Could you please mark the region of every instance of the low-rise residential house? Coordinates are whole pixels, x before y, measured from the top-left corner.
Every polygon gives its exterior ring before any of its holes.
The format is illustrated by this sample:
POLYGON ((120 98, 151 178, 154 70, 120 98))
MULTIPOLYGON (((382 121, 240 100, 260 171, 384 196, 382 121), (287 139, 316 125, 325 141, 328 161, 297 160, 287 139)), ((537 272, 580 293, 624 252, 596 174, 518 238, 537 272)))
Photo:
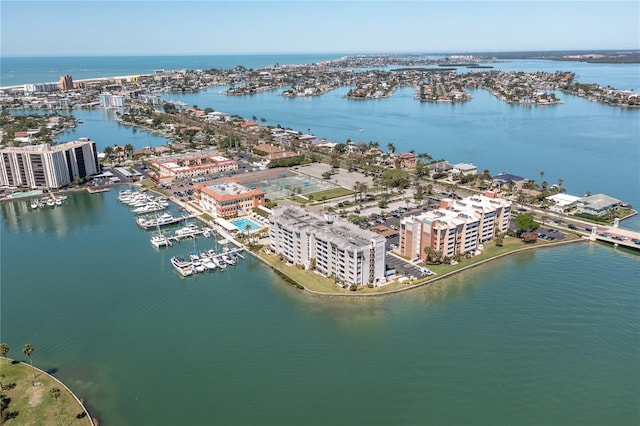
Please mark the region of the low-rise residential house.
POLYGON ((255 146, 254 149, 258 155, 264 155, 267 159, 272 160, 294 157, 299 155, 291 151, 287 151, 284 147, 276 145, 268 144, 263 143, 255 146))
POLYGON ((624 204, 622 201, 601 193, 581 198, 576 201, 577 211, 579 213, 588 214, 596 216, 599 216, 604 214, 611 210, 614 210, 624 204))
POLYGON ((454 168, 450 171, 452 174, 471 175, 477 174, 477 166, 471 163, 458 163, 453 166, 454 168))
POLYGON ((413 153, 409 152, 404 152, 406 153, 401 153, 397 155, 399 162, 401 168, 412 168, 410 169, 416 168, 416 157, 413 153))

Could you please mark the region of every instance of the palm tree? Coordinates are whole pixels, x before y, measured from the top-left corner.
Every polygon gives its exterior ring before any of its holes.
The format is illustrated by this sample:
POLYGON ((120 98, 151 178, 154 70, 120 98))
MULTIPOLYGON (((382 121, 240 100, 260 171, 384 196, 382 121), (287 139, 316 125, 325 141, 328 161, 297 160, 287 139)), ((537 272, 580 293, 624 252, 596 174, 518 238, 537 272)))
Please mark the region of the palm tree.
POLYGON ((132 157, 134 149, 133 145, 131 144, 126 144, 124 150, 125 148, 125 152, 128 157, 132 157))
POLYGON ((35 369, 33 366, 31 355, 35 351, 35 347, 31 344, 28 343, 23 346, 23 355, 24 353, 28 357, 33 370, 34 383, 36 377, 35 373, 35 369))
POLYGON ((543 172, 545 171, 541 171, 539 172, 541 180, 542 182, 545 173, 543 172))
POLYGON ((251 229, 251 225, 247 223, 245 227, 245 231, 247 236, 247 240, 250 246, 252 245, 251 242, 251 232, 250 234, 251 229))
POLYGON ((61 392, 59 388, 55 387, 51 389, 50 390, 50 394, 54 399, 56 402, 56 403, 58 410, 58 415, 61 425, 63 425, 62 418, 61 420, 60 413, 60 406, 58 402, 58 398, 60 397, 61 392))
POLYGON ((391 142, 390 141, 387 145, 387 147, 388 151, 392 154, 395 153, 396 148, 394 144, 391 142))

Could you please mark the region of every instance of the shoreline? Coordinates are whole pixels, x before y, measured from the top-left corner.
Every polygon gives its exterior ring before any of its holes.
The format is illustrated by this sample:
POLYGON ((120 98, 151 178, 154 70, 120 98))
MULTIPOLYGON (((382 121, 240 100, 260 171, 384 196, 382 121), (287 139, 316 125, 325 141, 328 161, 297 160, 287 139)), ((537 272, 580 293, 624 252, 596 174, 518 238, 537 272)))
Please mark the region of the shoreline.
POLYGON ((326 298, 359 298, 382 297, 390 296, 419 288, 450 277, 462 272, 507 256, 527 251, 545 248, 552 248, 577 243, 590 242, 588 238, 583 237, 574 240, 551 243, 543 245, 534 245, 499 254, 489 258, 455 270, 409 286, 397 289, 372 293, 359 293, 355 292, 343 293, 330 293, 313 290, 306 287, 290 277, 284 272, 270 264, 257 253, 245 248, 245 251, 251 254, 284 279, 294 285, 303 292, 314 296, 326 298))
POLYGON ((93 417, 82 400, 64 383, 59 379, 45 371, 39 368, 22 361, 17 360, 5 356, 4 359, 11 364, 17 363, 22 365, 26 368, 36 370, 40 374, 42 374, 48 378, 52 380, 58 384, 68 392, 80 407, 85 414, 91 426, 98 426, 100 421, 93 417))

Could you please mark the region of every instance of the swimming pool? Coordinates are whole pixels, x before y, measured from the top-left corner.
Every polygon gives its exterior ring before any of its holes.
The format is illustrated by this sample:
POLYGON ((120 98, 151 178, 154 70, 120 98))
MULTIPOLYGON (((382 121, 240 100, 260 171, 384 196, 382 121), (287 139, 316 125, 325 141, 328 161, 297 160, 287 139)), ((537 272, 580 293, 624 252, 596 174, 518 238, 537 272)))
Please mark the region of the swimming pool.
POLYGON ((40 195, 44 192, 41 190, 30 190, 32 191, 17 193, 15 193, 9 196, 12 198, 16 198, 27 197, 38 195, 40 195))
POLYGON ((245 232, 247 231, 247 224, 250 228, 249 231, 251 232, 259 230, 263 228, 264 226, 257 224, 251 220, 250 219, 242 218, 243 219, 238 219, 230 221, 234 226, 240 230, 240 231, 245 232))

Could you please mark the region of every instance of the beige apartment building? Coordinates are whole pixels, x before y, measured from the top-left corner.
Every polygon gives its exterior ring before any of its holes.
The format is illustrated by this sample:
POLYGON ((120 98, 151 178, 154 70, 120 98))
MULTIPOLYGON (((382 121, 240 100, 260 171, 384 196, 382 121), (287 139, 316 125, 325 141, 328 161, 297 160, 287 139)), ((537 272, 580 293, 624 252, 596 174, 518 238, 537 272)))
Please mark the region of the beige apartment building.
POLYGON ((497 198, 492 192, 485 195, 475 195, 458 200, 446 199, 442 200, 440 208, 420 215, 403 219, 400 223, 400 241, 399 248, 401 254, 413 259, 417 258, 426 259, 425 247, 439 252, 444 256, 451 258, 458 254, 475 253, 483 243, 489 241, 499 233, 507 233, 511 216, 511 203, 505 199, 497 198))

